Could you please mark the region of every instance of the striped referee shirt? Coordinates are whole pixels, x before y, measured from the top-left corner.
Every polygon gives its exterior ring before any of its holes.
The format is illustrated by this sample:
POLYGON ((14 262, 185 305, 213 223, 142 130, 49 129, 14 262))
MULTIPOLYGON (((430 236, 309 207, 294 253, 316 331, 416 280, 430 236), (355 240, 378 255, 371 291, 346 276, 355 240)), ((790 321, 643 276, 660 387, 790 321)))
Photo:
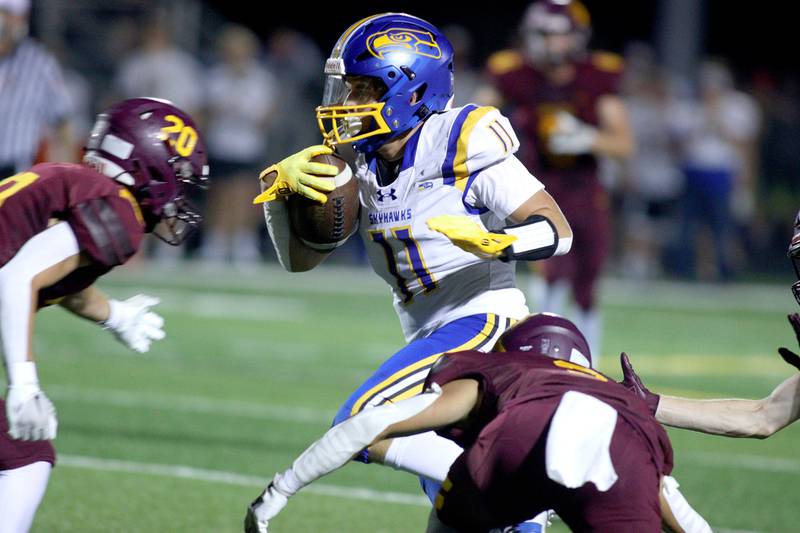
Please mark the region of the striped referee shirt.
POLYGON ((32 39, 26 38, 7 54, 0 57, 0 167, 16 167, 17 172, 27 169, 32 163, 41 142, 48 129, 56 126, 68 117, 72 106, 59 64, 52 55, 32 39))

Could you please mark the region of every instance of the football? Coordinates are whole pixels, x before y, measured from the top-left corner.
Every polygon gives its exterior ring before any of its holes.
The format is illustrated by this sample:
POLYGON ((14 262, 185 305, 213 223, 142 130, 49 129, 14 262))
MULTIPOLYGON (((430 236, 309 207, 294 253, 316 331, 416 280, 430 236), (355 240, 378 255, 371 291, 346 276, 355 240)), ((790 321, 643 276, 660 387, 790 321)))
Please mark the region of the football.
POLYGON ((336 166, 340 172, 334 177, 319 177, 333 182, 337 188, 327 194, 328 200, 324 205, 297 194, 290 196, 288 200, 288 207, 290 220, 294 234, 307 246, 315 250, 323 252, 330 251, 342 245, 355 230, 358 223, 359 206, 358 187, 348 164, 338 156, 334 154, 315 156, 312 161, 336 166))

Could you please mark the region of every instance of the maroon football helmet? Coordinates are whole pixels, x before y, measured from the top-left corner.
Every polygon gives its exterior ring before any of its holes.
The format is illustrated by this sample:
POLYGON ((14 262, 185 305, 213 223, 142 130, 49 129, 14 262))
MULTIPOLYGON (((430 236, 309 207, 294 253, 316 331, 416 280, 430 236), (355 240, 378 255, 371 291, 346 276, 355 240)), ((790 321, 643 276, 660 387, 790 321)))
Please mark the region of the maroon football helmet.
POLYGON ((590 16, 585 6, 577 0, 539 0, 529 6, 524 15, 521 30, 526 52, 531 61, 537 64, 548 65, 557 65, 573 59, 584 52, 591 33, 590 16), (549 36, 559 36, 551 40, 549 36))
POLYGON ((798 280, 792 286, 792 291, 795 298, 800 305, 800 210, 795 219, 793 236, 789 246, 787 254, 791 261, 795 270, 798 280))
POLYGON ((495 351, 517 351, 528 352, 568 361, 588 367, 592 367, 592 358, 588 343, 578 328, 569 320, 561 316, 550 313, 538 313, 530 315, 503 333, 495 347, 495 351))
POLYGON ((209 170, 204 142, 192 118, 169 101, 150 98, 134 98, 118 102, 98 116, 87 142, 84 162, 128 188, 138 201, 150 231, 169 244, 179 245, 203 219, 187 200, 188 189, 193 186, 205 188, 209 170))

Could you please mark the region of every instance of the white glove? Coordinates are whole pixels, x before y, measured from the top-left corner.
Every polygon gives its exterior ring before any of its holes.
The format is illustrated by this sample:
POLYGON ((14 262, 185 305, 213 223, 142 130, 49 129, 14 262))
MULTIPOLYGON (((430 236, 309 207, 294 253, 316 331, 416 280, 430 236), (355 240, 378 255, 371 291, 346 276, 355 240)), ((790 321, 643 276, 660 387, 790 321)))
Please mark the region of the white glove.
POLYGON ((279 483, 280 475, 276 474, 275 478, 258 498, 251 503, 248 509, 244 524, 244 529, 245 533, 268 533, 268 521, 276 516, 286 505, 288 501, 288 496, 284 494, 276 488, 276 484, 279 483))
POLYGON ((6 414, 9 426, 9 434, 12 438, 26 441, 33 440, 51 440, 56 437, 57 429, 56 411, 52 403, 40 389, 34 361, 9 364, 8 370, 9 386, 6 398, 6 414))
POLYGON ((165 336, 163 329, 164 321, 161 316, 151 311, 150 308, 160 303, 159 299, 151 296, 139 294, 124 301, 109 300, 110 313, 108 319, 102 323, 103 327, 113 332, 116 338, 130 349, 143 354, 148 351, 153 340, 162 340, 165 336))
POLYGON ((559 111, 556 115, 556 126, 554 132, 550 137, 548 143, 548 148, 551 153, 558 155, 575 155, 591 153, 597 136, 597 129, 594 127, 579 120, 571 114, 565 111, 559 111))

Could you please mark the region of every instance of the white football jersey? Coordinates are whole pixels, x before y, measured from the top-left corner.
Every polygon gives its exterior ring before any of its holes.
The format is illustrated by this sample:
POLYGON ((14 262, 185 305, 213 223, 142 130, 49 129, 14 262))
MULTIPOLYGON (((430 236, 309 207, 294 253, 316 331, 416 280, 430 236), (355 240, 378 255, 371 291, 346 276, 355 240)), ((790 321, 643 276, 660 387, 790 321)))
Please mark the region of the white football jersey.
POLYGON ((422 337, 453 320, 474 314, 491 313, 519 319, 528 313, 523 293, 515 287, 514 263, 482 259, 457 247, 444 235, 428 228, 426 220, 444 214, 471 216, 489 230, 504 228, 508 216, 544 186, 513 156, 520 145, 507 119, 494 108, 470 105, 430 116, 408 141, 398 177, 390 184, 380 187, 376 175, 376 158, 360 153, 354 165, 362 207, 360 229, 373 269, 392 287, 395 307, 408 341, 422 337))

